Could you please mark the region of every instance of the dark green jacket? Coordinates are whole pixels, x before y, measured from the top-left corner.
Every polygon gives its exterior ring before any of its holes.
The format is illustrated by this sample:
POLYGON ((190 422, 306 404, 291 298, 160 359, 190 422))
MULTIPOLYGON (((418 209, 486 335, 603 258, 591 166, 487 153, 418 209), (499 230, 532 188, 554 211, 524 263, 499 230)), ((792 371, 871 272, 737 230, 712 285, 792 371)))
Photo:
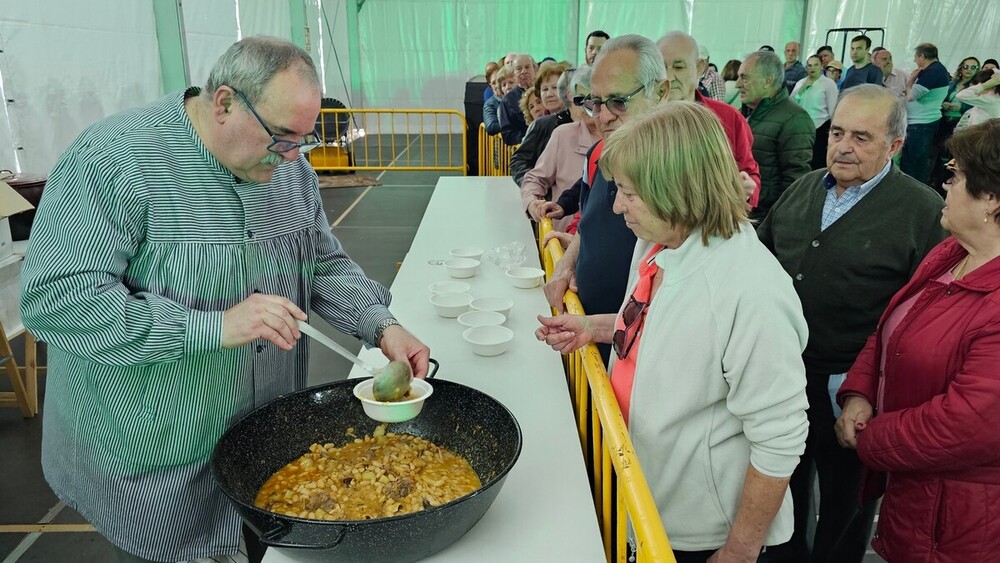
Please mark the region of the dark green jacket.
POLYGON ((807 372, 826 374, 846 373, 867 341, 892 296, 907 283, 926 254, 946 236, 940 222, 944 202, 933 190, 903 173, 894 164, 886 177, 848 211, 825 230, 819 231, 827 189, 821 184, 827 169, 821 169, 804 176, 789 187, 757 229, 760 238, 791 277, 809 327, 809 338, 803 357, 807 372))
POLYGON ((747 117, 754 139, 752 153, 760 168, 761 191, 758 205, 750 215, 755 219, 762 219, 787 188, 796 180, 811 170, 812 149, 815 139, 815 126, 808 113, 791 99, 785 89, 781 88, 773 97, 764 99, 747 117))

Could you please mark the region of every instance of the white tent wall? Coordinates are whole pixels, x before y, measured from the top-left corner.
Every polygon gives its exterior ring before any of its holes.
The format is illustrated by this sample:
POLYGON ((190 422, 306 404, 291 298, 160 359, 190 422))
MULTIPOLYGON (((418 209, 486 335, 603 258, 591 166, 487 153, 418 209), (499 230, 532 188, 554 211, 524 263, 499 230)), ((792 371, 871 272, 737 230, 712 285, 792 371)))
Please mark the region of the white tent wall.
MULTIPOLYGON (((785 41, 802 38, 804 54, 824 43, 829 27, 886 26, 886 43, 901 68, 912 68, 912 48, 921 41, 934 42, 951 71, 964 56, 997 57, 995 37, 1000 36, 1000 13, 994 0, 635 0, 615 2, 587 0, 367 0, 358 14, 359 46, 349 46, 347 9, 354 9, 358 0, 304 0, 307 44, 321 71, 327 95, 356 107, 448 109, 463 111, 464 85, 468 78, 482 72, 484 64, 514 50, 578 62, 582 59, 582 39, 595 28, 612 34, 641 33, 653 39, 674 28, 690 32, 708 48, 719 66, 768 42, 780 52, 785 41), (350 59, 352 50, 360 57, 360 96, 348 100, 352 82, 350 59)), ((0 93, 5 101, 0 108, 0 168, 46 174, 69 143, 88 125, 115 112, 150 102, 163 95, 153 2, 130 0, 0 0, 0 93)), ((291 38, 290 3, 286 0, 185 0, 182 9, 191 84, 203 84, 214 60, 238 37, 262 34, 291 38)))
MULTIPOLYGON (((981 62, 988 58, 1000 58, 1000 46, 996 39, 1000 34, 1000 4, 995 0, 810 0, 808 4, 804 47, 811 52, 825 44, 828 29, 847 27, 885 27, 885 47, 892 52, 895 66, 907 70, 914 70, 913 52, 915 45, 927 41, 938 47, 940 61, 953 73, 964 57, 976 56, 981 62)), ((840 38, 834 44, 836 55, 840 57, 840 38)))
POLYGON ((805 7, 802 0, 687 0, 667 2, 660 0, 632 0, 626 7, 618 3, 604 1, 586 0, 581 13, 579 34, 581 45, 579 59, 583 61, 582 40, 593 30, 600 29, 612 36, 628 33, 637 33, 655 40, 670 31, 679 30, 690 34, 702 45, 708 48, 711 60, 721 69, 728 59, 738 59, 766 44, 772 45, 780 53, 786 42, 799 39, 805 7))
POLYGON ((99 2, 83 2, 76 0, 53 0, 39 1, 1 0, 0 5, 0 70, 6 103, 0 113, 0 168, 47 174, 60 154, 85 127, 106 116, 127 108, 144 104, 160 95, 162 89, 153 12, 151 3, 132 0, 103 0, 99 2))

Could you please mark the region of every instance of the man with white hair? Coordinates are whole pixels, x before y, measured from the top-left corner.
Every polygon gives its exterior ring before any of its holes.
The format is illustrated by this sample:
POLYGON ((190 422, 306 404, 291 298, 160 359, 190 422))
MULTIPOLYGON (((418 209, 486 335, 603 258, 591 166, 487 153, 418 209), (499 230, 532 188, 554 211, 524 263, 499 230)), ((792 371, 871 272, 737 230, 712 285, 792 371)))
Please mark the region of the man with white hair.
POLYGON ((699 89, 705 95, 713 100, 724 101, 725 97, 725 82, 719 74, 709 67, 710 59, 709 50, 705 47, 699 44, 697 56, 697 70, 699 77, 699 89))
POLYGON ((891 159, 902 147, 908 121, 903 100, 880 85, 864 84, 844 91, 832 117, 826 158, 827 168, 808 173, 790 186, 757 229, 760 238, 792 278, 809 328, 809 339, 803 355, 807 378, 809 429, 805 452, 789 483, 795 508, 795 531, 789 543, 767 552, 768 563, 861 563, 865 553, 874 515, 874 503, 857 507, 863 467, 855 450, 841 448, 833 427, 840 413, 832 400, 892 296, 905 285, 926 254, 945 237, 940 223, 943 201, 935 192, 900 171, 891 159), (819 520, 810 512, 816 473, 819 479, 819 520), (814 522, 815 537, 807 536, 814 522))
MULTIPOLYGON (((616 313, 623 303, 636 236, 626 225, 623 217, 612 210, 617 190, 615 183, 605 178, 598 167, 592 167, 594 176, 590 176, 591 163, 595 151, 603 149, 603 143, 599 142, 588 152, 580 200, 581 218, 578 231, 570 243, 545 289, 546 296, 554 309, 563 310, 563 297, 567 289, 576 291, 587 314, 616 313)), ((666 100, 670 88, 661 54, 652 40, 638 35, 625 35, 610 39, 604 45, 594 64, 591 82, 591 94, 582 102, 587 113, 596 118, 599 129, 605 139, 624 123, 666 100)), ((606 363, 609 357, 610 345, 599 345, 606 363)))
POLYGON ((791 99, 783 83, 784 72, 781 61, 774 52, 758 51, 749 55, 740 67, 736 85, 744 105, 744 112, 754 136, 753 155, 760 167, 761 179, 761 192, 758 205, 751 213, 751 219, 761 220, 790 184, 811 170, 812 148, 815 141, 815 126, 809 114, 791 99))
POLYGON ((537 66, 532 56, 528 54, 520 54, 513 59, 513 69, 517 86, 505 95, 503 101, 498 110, 498 118, 501 128, 500 132, 505 145, 516 145, 520 143, 526 133, 527 127, 523 113, 520 107, 520 101, 524 91, 531 87, 534 83, 537 66))
POLYGON ((709 109, 714 113, 722 124, 742 177, 748 201, 751 208, 757 205, 760 189, 761 180, 759 167, 752 154, 753 135, 746 121, 735 108, 727 104, 710 99, 697 89, 697 73, 702 63, 700 56, 703 52, 707 58, 707 51, 700 47, 691 35, 675 30, 663 36, 657 43, 663 58, 670 86, 668 98, 673 101, 679 100, 697 102, 709 109))

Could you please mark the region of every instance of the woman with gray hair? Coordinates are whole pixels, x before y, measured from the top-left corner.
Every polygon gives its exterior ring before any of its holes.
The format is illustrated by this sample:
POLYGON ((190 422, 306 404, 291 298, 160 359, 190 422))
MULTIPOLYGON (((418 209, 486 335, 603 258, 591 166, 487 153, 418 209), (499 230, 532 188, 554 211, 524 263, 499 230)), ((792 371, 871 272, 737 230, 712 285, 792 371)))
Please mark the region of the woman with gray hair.
POLYGON ((782 544, 791 537, 793 513, 788 481, 804 449, 807 432, 805 376, 801 354, 808 336, 801 306, 788 275, 758 239, 748 219, 738 167, 718 118, 708 109, 694 102, 674 101, 623 124, 607 140, 599 164, 604 175, 618 184, 613 207, 637 237, 626 296, 617 314, 541 317, 536 337, 565 354, 592 342, 612 343, 611 384, 678 562, 755 561, 763 546, 782 544))
MULTIPOLYGON (((525 174, 521 187, 522 202, 526 210, 534 221, 539 221, 543 215, 541 208, 546 201, 556 201, 561 194, 581 179, 587 152, 600 137, 594 118, 588 116, 581 106, 582 101, 590 92, 591 67, 582 67, 574 73, 570 83, 572 95, 569 99, 570 103, 569 109, 573 123, 557 127, 551 135, 534 168, 525 174)), ((562 232, 571 221, 573 217, 564 217, 555 221, 555 229, 562 232)))

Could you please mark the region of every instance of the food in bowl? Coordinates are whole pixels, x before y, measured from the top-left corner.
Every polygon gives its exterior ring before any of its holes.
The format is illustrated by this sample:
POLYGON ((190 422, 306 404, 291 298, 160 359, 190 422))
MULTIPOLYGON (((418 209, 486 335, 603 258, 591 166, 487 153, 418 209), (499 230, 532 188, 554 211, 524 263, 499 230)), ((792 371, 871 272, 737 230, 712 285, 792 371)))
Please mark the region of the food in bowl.
POLYGON ((538 286, 544 278, 545 272, 541 268, 525 267, 510 268, 506 272, 506 276, 516 288, 529 289, 538 286))
POLYGON ((509 318, 509 314, 514 304, 513 300, 501 297, 481 297, 472 300, 469 305, 471 309, 481 311, 491 311, 498 312, 509 318))
POLYGON ((275 472, 260 489, 254 503, 257 508, 288 516, 319 520, 365 520, 389 517, 416 512, 450 502, 479 489, 482 484, 469 462, 457 454, 422 438, 407 434, 397 434, 385 431, 385 425, 380 425, 371 434, 342 445, 312 443, 308 452, 275 472))
POLYGON ((463 293, 441 293, 430 296, 430 301, 438 315, 447 318, 455 318, 468 310, 473 299, 469 294, 463 293))
POLYGON ((425 400, 433 393, 433 388, 426 380, 414 378, 410 383, 410 389, 401 401, 379 401, 374 398, 373 389, 374 379, 366 379, 354 386, 353 391, 354 396, 361 401, 366 415, 375 420, 382 422, 401 422, 415 418, 423 408, 425 400))
POLYGON ((504 353, 512 340, 514 335, 513 331, 505 327, 499 326, 480 326, 466 329, 463 333, 463 339, 467 341, 471 346, 474 353, 481 356, 496 356, 504 353))
POLYGON ((473 247, 465 247, 453 249, 449 252, 450 256, 457 258, 468 258, 478 260, 480 260, 484 253, 484 249, 473 247))
POLYGON ((447 293, 466 293, 471 290, 470 284, 464 282, 454 281, 443 281, 431 284, 428 288, 432 294, 447 293))
POLYGON ((468 328, 478 326, 498 326, 506 323, 506 317, 500 313, 492 311, 469 311, 459 316, 457 320, 460 324, 468 328))
POLYGON ((480 260, 469 258, 452 258, 443 263, 450 276, 454 278, 469 278, 474 276, 478 270, 480 264, 480 260))

